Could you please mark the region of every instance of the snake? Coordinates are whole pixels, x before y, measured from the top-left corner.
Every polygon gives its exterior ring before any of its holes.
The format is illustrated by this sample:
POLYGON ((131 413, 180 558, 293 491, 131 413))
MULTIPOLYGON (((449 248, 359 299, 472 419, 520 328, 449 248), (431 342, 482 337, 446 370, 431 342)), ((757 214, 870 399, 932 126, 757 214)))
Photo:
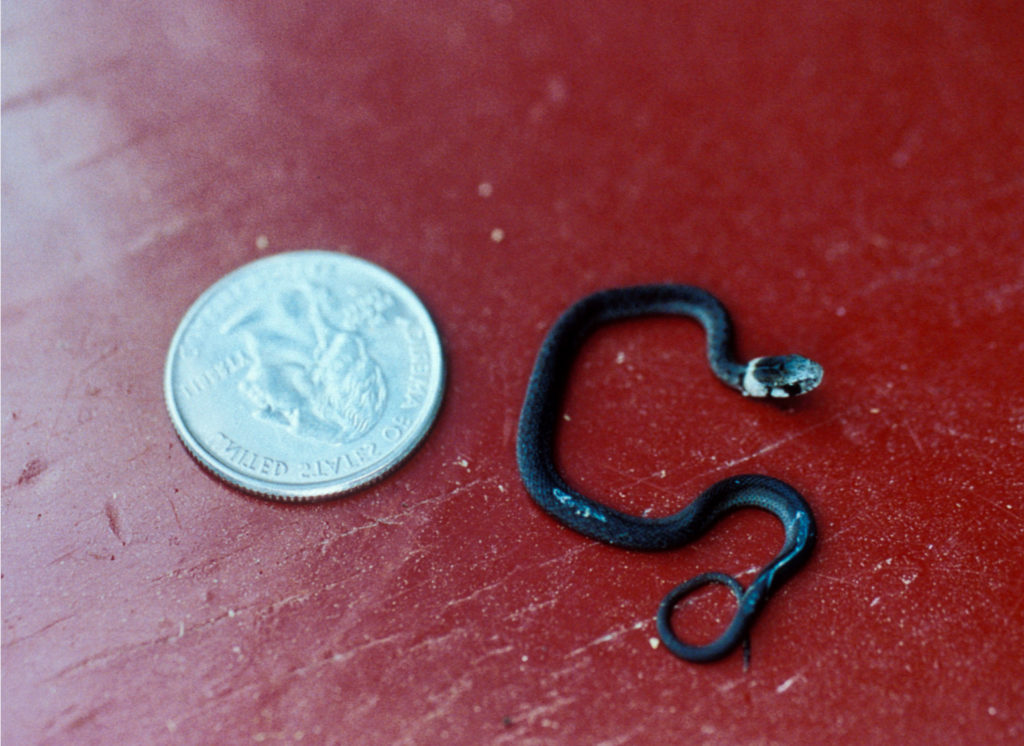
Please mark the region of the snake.
POLYGON ((733 326, 728 311, 716 297, 702 288, 679 284, 652 284, 602 290, 577 301, 557 319, 541 345, 528 385, 518 424, 516 448, 519 471, 526 490, 540 508, 564 526, 594 540, 630 550, 655 551, 675 549, 701 538, 725 515, 741 508, 756 508, 771 513, 783 524, 784 543, 774 558, 761 569, 747 588, 727 573, 706 572, 670 590, 658 608, 656 622, 660 639, 671 653, 689 662, 709 662, 722 659, 743 643, 745 667, 749 661, 749 629, 769 596, 805 565, 815 546, 817 531, 810 505, 794 487, 774 477, 756 474, 731 475, 707 488, 678 512, 664 517, 648 517, 622 512, 578 491, 559 473, 554 456, 557 426, 575 358, 588 337, 599 327, 626 319, 650 316, 682 316, 698 321, 706 332, 708 364, 720 382, 748 397, 779 399, 805 394, 822 382, 823 370, 819 364, 801 355, 763 356, 742 364, 735 359, 733 326), (730 623, 717 638, 703 645, 686 643, 673 629, 672 616, 679 603, 699 589, 712 584, 725 585, 737 599, 737 609, 730 623))

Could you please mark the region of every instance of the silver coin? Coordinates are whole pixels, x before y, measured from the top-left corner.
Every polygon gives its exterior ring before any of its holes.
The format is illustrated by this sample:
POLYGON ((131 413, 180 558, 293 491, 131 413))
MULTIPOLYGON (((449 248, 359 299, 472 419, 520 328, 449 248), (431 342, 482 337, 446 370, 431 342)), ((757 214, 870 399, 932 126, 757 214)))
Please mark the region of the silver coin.
POLYGON ((322 251, 284 253, 250 263, 230 273, 204 292, 186 313, 172 339, 165 368, 164 389, 170 417, 184 445, 202 465, 231 484, 266 497, 290 501, 318 500, 366 487, 397 467, 425 437, 438 411, 444 391, 444 363, 439 335, 428 313, 415 294, 397 278, 374 264, 346 255, 322 251))

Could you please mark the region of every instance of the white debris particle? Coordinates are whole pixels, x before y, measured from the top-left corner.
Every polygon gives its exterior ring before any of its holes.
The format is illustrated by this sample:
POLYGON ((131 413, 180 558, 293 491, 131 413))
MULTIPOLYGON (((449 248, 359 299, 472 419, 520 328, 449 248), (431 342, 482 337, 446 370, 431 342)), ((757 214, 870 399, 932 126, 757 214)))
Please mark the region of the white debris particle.
POLYGON ((488 182, 481 182, 478 186, 477 191, 479 196, 483 198, 487 198, 493 195, 493 185, 488 182))
POLYGON ((785 692, 791 688, 791 687, 802 677, 798 674, 791 677, 785 681, 776 688, 776 692, 780 694, 785 692))
POLYGON ((499 243, 503 241, 505 237, 505 233, 503 229, 495 227, 490 234, 490 239, 495 243, 499 243))
POLYGON ((255 245, 257 249, 261 251, 266 250, 269 246, 269 240, 267 236, 262 234, 257 236, 255 240, 255 245))
POLYGON ((660 639, 654 637, 649 638, 649 643, 652 649, 657 649, 660 645, 660 639))

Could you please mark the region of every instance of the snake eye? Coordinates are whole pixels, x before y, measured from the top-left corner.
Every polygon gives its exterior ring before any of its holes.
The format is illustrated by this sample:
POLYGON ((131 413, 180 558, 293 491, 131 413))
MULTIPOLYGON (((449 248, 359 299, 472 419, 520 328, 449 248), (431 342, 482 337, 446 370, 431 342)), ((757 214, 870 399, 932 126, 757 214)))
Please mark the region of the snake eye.
POLYGON ((791 383, 793 384, 788 384, 781 387, 784 394, 784 396, 795 396, 803 393, 804 389, 803 385, 799 383, 791 383))

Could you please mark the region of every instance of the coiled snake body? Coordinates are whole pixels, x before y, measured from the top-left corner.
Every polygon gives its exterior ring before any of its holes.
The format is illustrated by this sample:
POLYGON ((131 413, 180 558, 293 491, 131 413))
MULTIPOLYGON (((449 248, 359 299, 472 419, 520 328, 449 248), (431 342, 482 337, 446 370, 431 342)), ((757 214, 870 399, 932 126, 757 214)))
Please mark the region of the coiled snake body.
POLYGON ((683 509, 668 517, 648 518, 613 509, 576 491, 558 472, 553 459, 557 423, 572 364, 584 341, 599 326, 627 318, 652 315, 677 315, 695 318, 706 329, 708 362, 719 380, 744 394, 757 397, 787 397, 809 392, 822 380, 822 369, 817 363, 797 355, 755 358, 745 365, 735 361, 732 350, 732 327, 726 308, 709 292, 687 285, 646 285, 601 291, 579 301, 560 317, 543 343, 531 375, 519 423, 516 454, 524 485, 537 504, 565 526, 593 539, 632 550, 663 550, 676 548, 700 538, 724 515, 739 508, 756 507, 776 515, 786 531, 782 549, 745 590, 735 578, 722 573, 703 573, 672 590, 662 602, 657 615, 658 631, 664 643, 674 654, 689 661, 704 662, 722 658, 744 641, 756 614, 770 593, 796 572, 808 558, 815 544, 816 528, 810 507, 796 490, 782 481, 763 475, 735 475, 712 485, 683 509), (726 585, 738 598, 738 609, 731 623, 717 639, 707 645, 691 645, 682 641, 672 629, 671 616, 676 604, 688 594, 710 583, 726 585))

